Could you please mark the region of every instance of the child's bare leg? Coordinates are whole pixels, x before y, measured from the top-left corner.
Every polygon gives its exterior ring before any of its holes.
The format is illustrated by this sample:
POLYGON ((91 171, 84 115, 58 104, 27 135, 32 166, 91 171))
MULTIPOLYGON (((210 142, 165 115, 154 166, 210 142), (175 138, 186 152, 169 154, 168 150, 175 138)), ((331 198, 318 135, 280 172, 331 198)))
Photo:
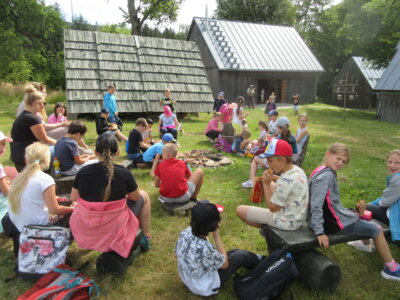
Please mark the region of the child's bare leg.
POLYGON ((248 208, 250 206, 244 205, 239 205, 236 210, 236 214, 239 218, 241 220, 245 223, 251 226, 261 228, 262 226, 261 224, 255 223, 247 220, 247 216, 248 208))
POLYGON ((202 186, 203 182, 203 171, 200 169, 196 169, 192 174, 188 181, 190 181, 196 185, 196 187, 194 193, 192 194, 192 198, 197 198, 197 196, 202 186))
POLYGON ((150 236, 150 232, 151 212, 151 206, 149 197, 147 193, 148 192, 142 191, 144 190, 139 190, 140 195, 143 197, 144 201, 144 205, 139 215, 140 225, 140 227, 146 236, 150 236))
POLYGON ((381 256, 384 262, 387 263, 393 261, 393 257, 384 235, 382 231, 380 231, 379 235, 374 239, 373 240, 377 251, 381 256))
POLYGON ((256 157, 255 156, 251 163, 250 172, 250 180, 253 181, 254 181, 255 177, 256 177, 257 167, 258 163, 257 162, 259 159, 256 157))
POLYGON ((128 139, 120 130, 116 130, 115 132, 116 133, 114 134, 122 140, 127 141, 128 139))

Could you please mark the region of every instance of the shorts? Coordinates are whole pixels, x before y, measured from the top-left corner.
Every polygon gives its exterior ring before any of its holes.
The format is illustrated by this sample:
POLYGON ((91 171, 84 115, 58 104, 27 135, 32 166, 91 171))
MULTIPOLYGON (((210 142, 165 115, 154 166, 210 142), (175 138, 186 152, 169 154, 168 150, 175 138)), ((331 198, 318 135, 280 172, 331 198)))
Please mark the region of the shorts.
POLYGON ((248 206, 247 216, 246 217, 246 221, 247 221, 258 224, 265 224, 272 227, 276 227, 276 225, 274 222, 273 217, 273 213, 268 209, 263 208, 254 206, 248 206))
POLYGON ((127 204, 128 206, 136 217, 139 218, 140 213, 143 208, 144 204, 144 199, 141 195, 138 201, 132 201, 127 199, 127 204))
POLYGON ((196 188, 196 185, 190 181, 187 181, 187 185, 188 189, 186 193, 183 195, 178 197, 172 198, 160 196, 159 199, 162 203, 184 203, 188 202, 191 198, 196 188))
POLYGON ((340 233, 348 235, 357 235, 368 238, 376 238, 379 234, 381 230, 381 226, 375 223, 359 219, 358 221, 345 227, 343 230, 339 231, 340 233))

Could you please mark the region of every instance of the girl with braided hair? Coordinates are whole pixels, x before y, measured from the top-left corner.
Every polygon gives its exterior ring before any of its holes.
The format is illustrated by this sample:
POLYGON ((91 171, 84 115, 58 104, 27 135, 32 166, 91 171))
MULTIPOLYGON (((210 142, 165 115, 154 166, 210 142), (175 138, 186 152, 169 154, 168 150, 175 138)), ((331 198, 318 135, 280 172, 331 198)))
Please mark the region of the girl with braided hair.
POLYGON ((114 158, 119 154, 118 141, 113 134, 104 133, 97 139, 95 152, 100 162, 83 167, 76 176, 71 193, 71 201, 78 201, 70 221, 70 226, 75 240, 80 248, 92 249, 102 252, 114 251, 124 258, 129 256, 139 226, 146 237, 150 239, 150 202, 148 194, 144 191, 140 190, 132 174, 128 169, 113 163, 114 158))

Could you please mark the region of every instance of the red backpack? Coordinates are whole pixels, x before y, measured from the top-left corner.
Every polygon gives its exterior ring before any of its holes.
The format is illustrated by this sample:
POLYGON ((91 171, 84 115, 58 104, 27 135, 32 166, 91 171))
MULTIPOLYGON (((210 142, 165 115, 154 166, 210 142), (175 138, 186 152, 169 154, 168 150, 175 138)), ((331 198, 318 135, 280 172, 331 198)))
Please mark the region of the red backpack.
POLYGON ((99 288, 91 278, 79 272, 64 264, 60 264, 47 274, 43 275, 35 284, 32 288, 17 298, 17 300, 62 300, 87 300, 91 299, 93 293, 96 296, 100 294, 99 288))

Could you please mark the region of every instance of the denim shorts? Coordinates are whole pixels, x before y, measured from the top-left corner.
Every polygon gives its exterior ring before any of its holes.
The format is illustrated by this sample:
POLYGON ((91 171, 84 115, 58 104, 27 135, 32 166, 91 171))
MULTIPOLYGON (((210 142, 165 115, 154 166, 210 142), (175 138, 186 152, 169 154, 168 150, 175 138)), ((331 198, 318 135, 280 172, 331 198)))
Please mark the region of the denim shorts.
POLYGON ((341 233, 349 235, 357 235, 362 236, 368 238, 376 238, 379 234, 381 230, 381 226, 373 222, 366 221, 361 219, 360 219, 354 223, 347 226, 341 231, 339 232, 341 233))

